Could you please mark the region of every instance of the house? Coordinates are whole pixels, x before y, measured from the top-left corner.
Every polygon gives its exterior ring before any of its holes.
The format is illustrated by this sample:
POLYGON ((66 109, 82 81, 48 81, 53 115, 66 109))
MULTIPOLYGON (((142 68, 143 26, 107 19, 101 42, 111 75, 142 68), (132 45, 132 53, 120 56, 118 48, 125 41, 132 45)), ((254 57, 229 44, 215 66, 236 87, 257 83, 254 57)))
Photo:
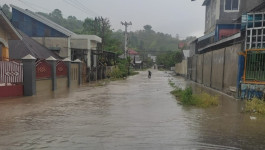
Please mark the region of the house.
POLYGON ((64 58, 68 58, 72 60, 79 59, 87 64, 87 68, 96 67, 96 63, 93 67, 92 64, 92 57, 96 60, 97 56, 93 56, 91 50, 97 50, 97 44, 101 42, 101 38, 95 35, 82 35, 76 34, 69 30, 53 22, 48 19, 33 12, 29 10, 25 10, 16 6, 11 5, 12 9, 12 23, 14 27, 18 29, 44 46, 51 50, 57 52, 60 57, 64 58))
POLYGON ((192 80, 196 82, 236 97, 248 97, 261 95, 265 93, 265 74, 263 74, 264 67, 265 49, 265 40, 263 40, 263 34, 265 34, 265 26, 264 21, 265 11, 264 13, 265 4, 264 0, 204 0, 203 4, 206 8, 205 18, 205 35, 191 42, 190 46, 191 56, 188 60, 188 77, 192 80), (247 91, 253 91, 251 92, 245 92, 247 91))
POLYGON ((199 48, 204 47, 209 43, 213 43, 220 40, 240 32, 241 24, 241 22, 238 22, 238 18, 240 18, 242 14, 244 14, 248 12, 257 6, 264 2, 264 0, 211 0, 204 0, 203 4, 206 8, 205 17, 205 32, 204 30, 205 35, 199 38, 198 39, 198 45, 197 45, 199 48))
POLYGON ((136 61, 141 61, 139 54, 139 53, 132 49, 129 49, 128 52, 128 56, 132 59, 132 63, 134 63, 134 65, 136 61))
POLYGON ((9 60, 9 51, 8 40, 21 40, 22 38, 20 34, 17 31, 12 25, 7 18, 4 13, 0 10, 0 48, 1 52, 0 54, 1 58, 0 60, 5 60, 3 61, 9 60))
POLYGON ((131 59, 131 62, 134 67, 134 68, 141 69, 143 68, 143 62, 140 57, 139 53, 132 49, 128 49, 128 55, 131 59))

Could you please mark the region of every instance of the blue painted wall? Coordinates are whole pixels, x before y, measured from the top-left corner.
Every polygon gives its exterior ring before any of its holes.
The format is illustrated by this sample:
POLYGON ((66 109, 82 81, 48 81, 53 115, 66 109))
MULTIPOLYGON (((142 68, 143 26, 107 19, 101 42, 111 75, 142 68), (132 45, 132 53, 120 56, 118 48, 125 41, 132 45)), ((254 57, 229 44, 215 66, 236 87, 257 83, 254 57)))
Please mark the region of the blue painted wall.
POLYGON ((12 10, 12 21, 13 26, 20 30, 26 34, 31 37, 67 37, 66 35, 44 24, 27 15, 23 13, 22 13, 14 8, 12 10))

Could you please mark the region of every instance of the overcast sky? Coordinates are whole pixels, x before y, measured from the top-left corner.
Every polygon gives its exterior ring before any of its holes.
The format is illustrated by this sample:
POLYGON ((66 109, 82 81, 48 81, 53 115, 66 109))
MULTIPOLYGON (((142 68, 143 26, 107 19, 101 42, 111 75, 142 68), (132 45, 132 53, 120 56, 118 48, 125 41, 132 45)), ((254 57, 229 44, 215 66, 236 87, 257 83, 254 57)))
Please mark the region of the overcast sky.
POLYGON ((112 27, 116 30, 120 29, 124 30, 124 28, 120 22, 123 21, 131 21, 133 25, 128 28, 129 31, 133 31, 143 29, 143 26, 147 24, 151 25, 156 32, 161 32, 170 34, 174 37, 178 33, 180 38, 184 38, 187 36, 199 36, 203 35, 204 27, 205 13, 205 9, 202 5, 203 0, 199 0, 192 2, 189 0, 0 0, 0 5, 7 4, 13 4, 24 9, 28 9, 35 12, 39 11, 48 13, 57 8, 63 12, 63 16, 66 17, 70 15, 76 16, 78 19, 82 20, 87 17, 93 18, 96 16, 101 16, 109 18, 111 22, 112 27))

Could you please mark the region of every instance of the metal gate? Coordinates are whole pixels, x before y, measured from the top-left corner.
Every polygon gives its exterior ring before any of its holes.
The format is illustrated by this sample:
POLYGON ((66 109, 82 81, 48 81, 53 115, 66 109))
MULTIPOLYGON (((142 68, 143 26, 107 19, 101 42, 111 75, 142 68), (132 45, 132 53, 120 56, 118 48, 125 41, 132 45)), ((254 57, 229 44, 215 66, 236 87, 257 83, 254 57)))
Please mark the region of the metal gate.
POLYGON ((0 97, 20 96, 23 96, 23 65, 21 62, 13 61, 0 61, 0 97))

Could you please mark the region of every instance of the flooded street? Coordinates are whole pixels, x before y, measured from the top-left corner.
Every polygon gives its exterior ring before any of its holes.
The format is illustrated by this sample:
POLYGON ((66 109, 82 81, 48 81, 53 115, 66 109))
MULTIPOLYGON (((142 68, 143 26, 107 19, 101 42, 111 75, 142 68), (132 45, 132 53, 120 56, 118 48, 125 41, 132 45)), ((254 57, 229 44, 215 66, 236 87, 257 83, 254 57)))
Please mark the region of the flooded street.
MULTIPOLYGON (((153 70, 152 79, 147 79, 147 72, 142 72, 138 75, 130 77, 126 80, 116 81, 111 82, 105 86, 97 87, 81 87, 76 92, 58 94, 51 96, 42 95, 30 97, 3 99, 0 102, 0 149, 57 149, 67 150, 78 149, 101 150, 164 150, 189 149, 214 149, 218 150, 229 149, 265 149, 265 118, 258 116, 256 120, 251 120, 250 115, 242 113, 243 103, 220 94, 220 106, 213 108, 203 109, 181 106, 170 93, 172 89, 168 83, 168 79, 172 79, 178 85, 190 84, 196 91, 207 90, 193 83, 186 82, 183 78, 177 77, 172 77, 167 73, 153 70)), ((207 91, 213 94, 217 94, 212 91, 207 91)))

